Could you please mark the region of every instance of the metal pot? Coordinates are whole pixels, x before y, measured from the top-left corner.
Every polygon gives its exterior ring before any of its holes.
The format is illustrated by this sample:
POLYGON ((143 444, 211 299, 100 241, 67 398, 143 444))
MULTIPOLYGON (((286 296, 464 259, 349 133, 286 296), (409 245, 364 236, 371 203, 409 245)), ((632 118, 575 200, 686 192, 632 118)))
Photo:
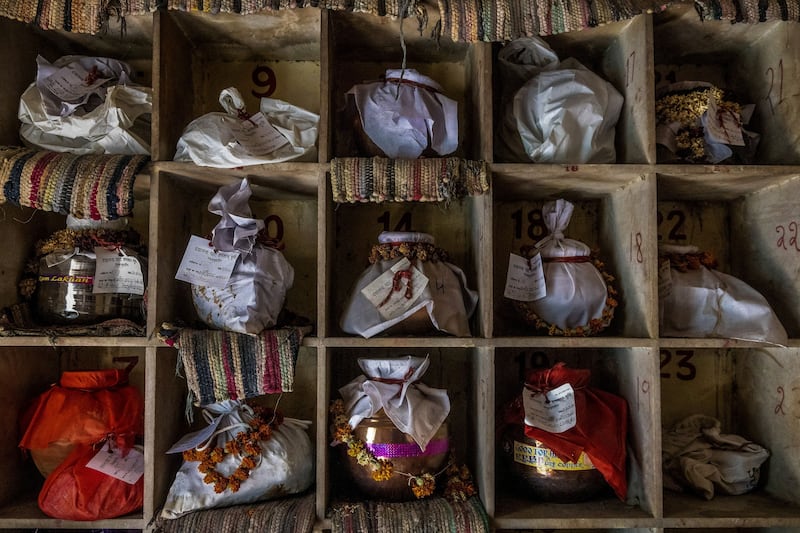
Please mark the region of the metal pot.
MULTIPOLYGON (((44 324, 71 325, 89 324, 113 318, 123 318, 142 323, 144 316, 142 295, 122 293, 93 294, 93 282, 96 266, 95 259, 76 253, 70 258, 50 267, 45 258, 40 259, 37 295, 37 312, 39 320, 44 324)), ((137 257, 142 266, 142 273, 146 280, 146 261, 130 250, 126 250, 127 255, 137 257)))
POLYGON ((359 465, 354 457, 347 455, 347 446, 339 446, 347 473, 358 489, 370 498, 393 501, 414 500, 415 498, 409 484, 409 478, 399 473, 402 472, 417 475, 425 473, 437 474, 445 467, 449 453, 448 427, 445 421, 423 451, 419 447, 409 435, 400 431, 381 409, 374 417, 365 419, 352 431, 377 458, 386 458, 394 464, 394 474, 390 479, 383 481, 375 481, 372 477, 369 468, 359 465))

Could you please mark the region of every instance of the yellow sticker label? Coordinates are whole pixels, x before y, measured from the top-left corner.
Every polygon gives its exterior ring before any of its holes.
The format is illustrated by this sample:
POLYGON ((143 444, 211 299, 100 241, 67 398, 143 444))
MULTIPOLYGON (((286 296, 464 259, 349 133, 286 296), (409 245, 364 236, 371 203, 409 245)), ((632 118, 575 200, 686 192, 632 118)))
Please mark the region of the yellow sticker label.
POLYGON ((548 448, 538 447, 514 441, 514 461, 518 463, 533 467, 564 471, 571 471, 594 470, 595 468, 587 455, 583 452, 576 463, 564 462, 556 456, 554 452, 548 448))

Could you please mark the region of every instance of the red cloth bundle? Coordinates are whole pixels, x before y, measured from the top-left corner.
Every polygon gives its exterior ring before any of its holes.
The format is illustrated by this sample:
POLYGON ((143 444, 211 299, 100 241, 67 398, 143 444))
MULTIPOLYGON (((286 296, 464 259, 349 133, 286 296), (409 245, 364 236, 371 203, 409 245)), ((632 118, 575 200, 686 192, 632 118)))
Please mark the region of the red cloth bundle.
MULTIPOLYGON (((589 387, 590 371, 585 369, 570 369, 562 361, 549 369, 528 370, 525 382, 526 389, 544 393, 568 383, 573 387, 576 415, 576 426, 561 433, 552 433, 525 424, 525 434, 529 437, 540 441, 554 452, 562 461, 576 462, 584 451, 621 500, 625 500, 627 493, 626 462, 627 404, 623 398, 596 388, 589 387)), ((508 424, 521 425, 525 423, 525 414, 522 397, 518 396, 505 409, 503 420, 508 424)))

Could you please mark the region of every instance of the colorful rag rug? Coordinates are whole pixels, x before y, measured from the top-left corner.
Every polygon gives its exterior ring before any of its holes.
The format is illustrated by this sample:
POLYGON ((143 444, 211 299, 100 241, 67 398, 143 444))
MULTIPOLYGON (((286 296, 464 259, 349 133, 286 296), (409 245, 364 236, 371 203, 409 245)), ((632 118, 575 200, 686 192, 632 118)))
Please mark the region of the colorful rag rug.
POLYGON ((417 201, 426 202, 449 201, 468 195, 485 194, 489 189, 487 165, 484 161, 474 161, 455 158, 430 158, 406 160, 376 157, 372 158, 336 158, 332 160, 330 181, 335 202, 352 202, 417 201))
POLYGON ((8 202, 17 205, 97 220, 109 220, 131 215, 134 201, 133 188, 136 175, 142 170, 149 160, 148 156, 136 155, 78 155, 67 153, 43 151, 20 147, 0 148, 0 203, 8 202))
POLYGON ((441 23, 441 33, 455 41, 506 41, 525 36, 548 35, 574 31, 632 18, 642 13, 664 11, 668 2, 657 0, 438 0, 441 23))
POLYGON ((427 499, 409 502, 393 503, 374 501, 334 504, 331 513, 331 533, 357 533, 370 532, 393 533, 438 533, 442 532, 463 533, 489 532, 488 517, 478 497, 472 497, 463 502, 452 502, 440 496, 427 499))
POLYGON ((98 34, 111 17, 121 17, 148 13, 156 9, 160 0, 0 0, 0 16, 27 23, 31 23, 44 29, 64 30, 77 33, 98 34))
POLYGON ((196 404, 205 405, 229 399, 245 399, 272 393, 293 391, 294 372, 300 346, 304 335, 311 331, 306 327, 289 327, 267 330, 255 335, 218 330, 198 330, 187 328, 178 328, 165 322, 159 332, 159 337, 168 344, 178 349, 190 392, 196 404))
POLYGON ((800 22, 800 0, 695 0, 694 5, 702 20, 724 20, 734 22, 755 23, 776 20, 800 22))
POLYGON ((155 526, 155 533, 217 532, 222 533, 303 533, 312 531, 315 520, 315 499, 313 492, 302 496, 289 497, 253 504, 240 505, 224 508, 196 511, 172 520, 158 519, 155 526))
POLYGON ((225 12, 229 13, 248 14, 265 11, 294 8, 315 8, 367 13, 380 16, 398 17, 403 4, 407 4, 406 9, 406 16, 415 15, 422 2, 418 0, 168 0, 167 8, 172 10, 191 11, 198 11, 212 13, 225 12))

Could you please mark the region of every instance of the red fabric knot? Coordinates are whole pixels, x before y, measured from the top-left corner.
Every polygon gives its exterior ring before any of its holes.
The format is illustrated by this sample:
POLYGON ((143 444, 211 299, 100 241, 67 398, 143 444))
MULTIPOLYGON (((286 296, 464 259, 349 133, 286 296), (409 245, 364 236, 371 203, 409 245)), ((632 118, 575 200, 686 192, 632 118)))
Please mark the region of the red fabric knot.
POLYGON ((400 292, 402 288, 401 280, 406 278, 407 282, 404 297, 410 300, 413 294, 412 279, 412 272, 410 268, 404 270, 400 270, 395 273, 392 282, 392 287, 384 299, 379 305, 379 308, 386 304, 394 293, 395 292, 400 292))

